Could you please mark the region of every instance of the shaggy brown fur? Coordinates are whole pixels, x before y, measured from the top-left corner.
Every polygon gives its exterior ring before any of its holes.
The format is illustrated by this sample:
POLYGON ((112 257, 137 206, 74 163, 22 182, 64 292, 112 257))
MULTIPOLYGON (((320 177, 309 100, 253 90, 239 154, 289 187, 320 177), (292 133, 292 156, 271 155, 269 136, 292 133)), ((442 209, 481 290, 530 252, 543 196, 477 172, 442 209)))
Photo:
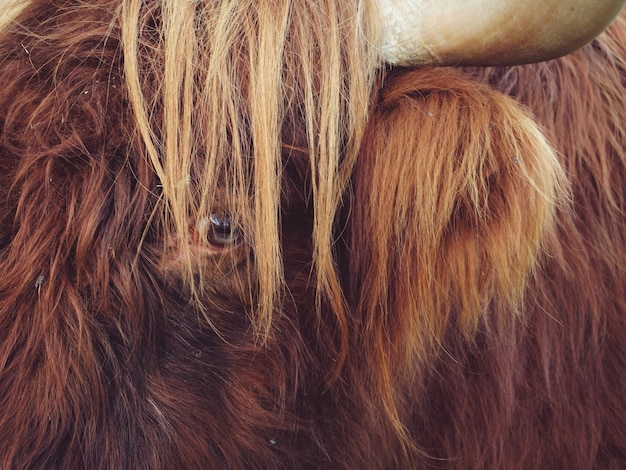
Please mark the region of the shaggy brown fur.
POLYGON ((351 23, 360 4, 325 2, 287 2, 185 2, 194 33, 241 40, 221 48, 189 46, 195 60, 176 71, 177 49, 162 44, 187 45, 188 37, 167 38, 178 20, 156 1, 33 1, 0 36, 0 469, 76 468, 103 469, 298 468, 619 469, 626 463, 626 16, 584 50, 558 61, 521 67, 461 70, 429 69, 385 71, 371 95, 369 111, 360 94, 371 87, 367 73, 348 72, 351 55, 367 57, 368 51, 330 44, 362 43, 361 30, 351 23), (271 24, 284 29, 279 66, 264 59, 275 54, 271 24), (232 228, 213 227, 209 216, 231 214, 232 228), (342 26, 308 40, 307 30, 327 31, 325 21, 342 26), (262 94, 278 75, 284 85, 262 94), (221 83, 211 65, 229 73, 221 83), (253 85, 256 70, 270 73, 253 85), (253 49, 255 36, 268 52, 253 49))

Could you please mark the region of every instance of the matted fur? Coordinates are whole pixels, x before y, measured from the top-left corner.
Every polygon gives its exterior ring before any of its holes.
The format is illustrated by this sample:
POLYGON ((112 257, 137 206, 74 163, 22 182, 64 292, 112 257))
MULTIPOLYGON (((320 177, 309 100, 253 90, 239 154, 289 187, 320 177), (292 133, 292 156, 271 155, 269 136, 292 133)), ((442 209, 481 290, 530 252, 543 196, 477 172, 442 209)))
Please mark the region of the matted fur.
POLYGON ((626 467, 626 93, 626 25, 623 17, 586 49, 557 61, 522 67, 466 70, 430 69, 382 71, 375 82, 375 29, 368 3, 352 1, 32 1, 10 21, 0 21, 0 432, 0 468, 375 468, 605 468, 626 467), (238 241, 220 248, 206 239, 208 215, 230 213, 238 241))

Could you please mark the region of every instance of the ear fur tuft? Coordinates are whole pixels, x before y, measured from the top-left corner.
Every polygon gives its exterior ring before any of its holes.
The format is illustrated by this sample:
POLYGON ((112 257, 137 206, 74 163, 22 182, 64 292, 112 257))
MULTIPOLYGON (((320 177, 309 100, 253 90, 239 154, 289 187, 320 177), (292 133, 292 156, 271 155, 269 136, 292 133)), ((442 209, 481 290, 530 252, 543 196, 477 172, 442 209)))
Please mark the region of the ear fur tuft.
POLYGON ((567 193, 564 174, 554 153, 525 109, 515 101, 448 68, 391 72, 382 87, 366 133, 354 179, 355 203, 352 220, 352 266, 354 294, 369 325, 388 324, 392 344, 402 337, 425 343, 439 339, 452 319, 468 336, 487 319, 480 316, 494 309, 502 314, 518 313, 526 283, 536 264, 537 257, 547 233, 552 228, 555 208, 567 193), (387 318, 393 310, 394 318, 387 318))

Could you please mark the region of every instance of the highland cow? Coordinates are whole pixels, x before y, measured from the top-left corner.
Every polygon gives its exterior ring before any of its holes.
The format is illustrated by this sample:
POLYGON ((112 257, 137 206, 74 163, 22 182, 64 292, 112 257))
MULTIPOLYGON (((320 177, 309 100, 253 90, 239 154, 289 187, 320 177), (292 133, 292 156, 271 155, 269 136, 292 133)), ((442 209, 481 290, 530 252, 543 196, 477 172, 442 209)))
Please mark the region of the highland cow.
POLYGON ((594 40, 624 4, 609 0, 530 1, 519 13, 510 3, 467 2, 467 12, 449 12, 461 2, 435 2, 266 0, 3 0, 0 11, 0 469, 411 468, 498 469, 626 469, 626 14, 594 40), (479 37, 463 37, 477 21, 479 37), (461 37, 442 42, 458 29, 461 37))

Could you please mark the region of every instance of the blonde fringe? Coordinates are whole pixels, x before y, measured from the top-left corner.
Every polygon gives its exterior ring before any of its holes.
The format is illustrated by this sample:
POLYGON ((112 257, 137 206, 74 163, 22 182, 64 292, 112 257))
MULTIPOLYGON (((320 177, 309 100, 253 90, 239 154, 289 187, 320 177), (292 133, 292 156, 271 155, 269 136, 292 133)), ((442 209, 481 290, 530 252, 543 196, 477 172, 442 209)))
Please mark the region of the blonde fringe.
MULTIPOLYGON (((288 115, 300 115, 306 126, 306 138, 312 174, 312 194, 315 216, 313 235, 315 274, 320 294, 318 302, 329 301, 336 316, 344 351, 347 346, 347 325, 343 298, 333 254, 334 225, 343 193, 355 161, 368 110, 368 100, 376 67, 376 57, 366 38, 375 32, 366 3, 311 0, 195 2, 184 0, 153 2, 152 11, 145 12, 141 0, 121 1, 120 18, 123 40, 126 80, 139 135, 161 183, 167 212, 164 224, 175 240, 184 241, 195 217, 214 208, 219 183, 231 189, 223 203, 247 231, 246 240, 254 251, 255 274, 258 278, 257 310, 254 320, 256 331, 265 339, 270 333, 273 314, 283 287, 279 231, 282 128, 288 115), (146 95, 145 69, 158 65, 141 63, 147 50, 162 63, 164 74, 151 73, 151 96, 146 95), (150 21, 162 24, 156 39, 149 31, 150 21), (162 119, 155 119, 154 110, 162 104, 162 119), (190 186, 190 178, 200 189, 195 194, 190 186), (197 64, 208 64, 205 70, 197 64)), ((180 243, 181 252, 187 261, 186 278, 196 293, 203 285, 194 281, 192 256, 186 243, 180 243)))

